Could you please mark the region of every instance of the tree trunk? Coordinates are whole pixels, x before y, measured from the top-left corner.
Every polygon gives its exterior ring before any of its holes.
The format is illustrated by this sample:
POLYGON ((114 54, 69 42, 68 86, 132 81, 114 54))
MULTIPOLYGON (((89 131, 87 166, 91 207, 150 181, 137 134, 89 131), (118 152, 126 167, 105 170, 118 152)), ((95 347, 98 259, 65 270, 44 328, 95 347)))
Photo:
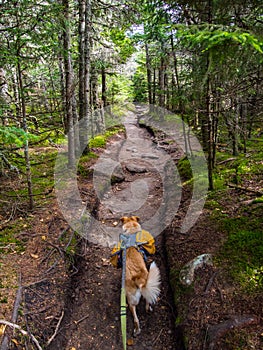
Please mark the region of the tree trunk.
MULTIPOLYGON (((65 135, 66 134, 68 129, 66 111, 66 97, 65 80, 66 82, 65 73, 64 60, 62 54, 63 53, 59 53, 58 60, 58 66, 60 74, 60 89, 62 104, 62 118, 64 130, 65 135)), ((63 45, 63 38, 61 37, 59 37, 59 41, 61 44, 62 47, 63 45)))
POLYGON ((152 104, 155 105, 156 103, 156 70, 154 67, 153 76, 153 93, 152 104))
POLYGON ((78 28, 79 34, 79 86, 79 118, 80 120, 85 117, 84 116, 84 100, 85 78, 85 27, 85 0, 79 0, 79 30, 78 28))
POLYGON ((174 87, 176 84, 177 91, 177 95, 179 99, 179 111, 183 114, 184 112, 182 108, 181 95, 181 89, 179 81, 178 66, 178 64, 174 46, 173 33, 171 36, 171 46, 173 59, 173 63, 174 73, 172 79, 172 85, 173 89, 172 96, 172 111, 175 111, 176 107, 175 106, 176 93, 175 95, 174 87))
POLYGON ((164 93, 165 87, 165 66, 164 59, 162 56, 161 58, 159 70, 159 105, 161 107, 165 107, 165 97, 164 93))
POLYGON ((69 16, 69 0, 62 0, 64 14, 63 31, 63 39, 64 57, 65 77, 66 81, 65 85, 66 101, 66 113, 68 140, 68 164, 69 168, 75 168, 75 146, 74 133, 73 110, 72 102, 73 98, 73 79, 72 72, 73 72, 72 68, 70 51, 71 45, 70 41, 69 16))
POLYGON ((90 122, 90 116, 91 112, 90 107, 90 45, 91 37, 90 39, 91 23, 91 0, 86 0, 85 11, 85 20, 84 43, 84 99, 84 113, 83 122, 81 126, 81 142, 84 153, 87 153, 89 149, 88 145, 89 139, 89 134, 91 133, 90 122))
MULTIPOLYGON (((213 136, 212 113, 212 91, 211 74, 210 72, 212 64, 212 53, 208 50, 207 57, 207 68, 206 72, 207 76, 206 83, 206 116, 207 122, 208 140, 207 151, 208 155, 207 159, 208 163, 208 176, 209 190, 213 190, 214 189, 213 180, 213 136)), ((209 0, 208 5, 208 23, 212 24, 212 2, 213 1, 209 0)))
POLYGON ((150 105, 151 106, 153 102, 152 95, 152 81, 151 66, 151 62, 149 54, 149 48, 147 42, 145 45, 146 58, 146 62, 147 78, 148 96, 148 101, 150 105))
MULTIPOLYGON (((25 99, 23 81, 22 76, 22 72, 19 59, 20 55, 21 54, 17 53, 17 76, 18 78, 19 96, 21 108, 22 120, 22 126, 23 130, 27 133, 28 131, 27 124, 25 99)), ((27 185, 29 200, 29 207, 31 211, 34 207, 33 193, 32 178, 30 161, 28 140, 25 141, 24 150, 24 154, 26 166, 27 185)))
POLYGON ((102 67, 101 73, 102 85, 102 99, 104 107, 108 106, 107 105, 107 101, 106 90, 107 89, 106 84, 106 74, 105 67, 102 67))

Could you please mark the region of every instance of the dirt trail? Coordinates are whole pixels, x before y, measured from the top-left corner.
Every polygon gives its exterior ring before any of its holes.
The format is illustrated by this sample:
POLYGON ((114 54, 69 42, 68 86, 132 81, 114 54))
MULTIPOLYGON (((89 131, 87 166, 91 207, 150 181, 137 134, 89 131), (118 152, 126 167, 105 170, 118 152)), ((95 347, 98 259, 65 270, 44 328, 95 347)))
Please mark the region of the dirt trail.
MULTIPOLYGON (((165 155, 151 140, 150 134, 144 129, 139 127, 135 116, 132 112, 125 124, 127 136, 126 140, 117 141, 106 150, 98 162, 103 162, 104 157, 121 163, 121 169, 117 169, 114 186, 102 190, 100 203, 95 211, 97 218, 105 228, 102 233, 98 233, 97 227, 89 231, 89 239, 94 243, 83 243, 84 254, 78 258, 75 264, 78 270, 72 277, 68 291, 64 317, 58 334, 48 349, 52 350, 59 349, 67 350, 74 349, 89 350, 100 349, 104 350, 113 349, 122 349, 122 343, 119 312, 120 296, 121 270, 114 269, 109 263, 110 247, 117 238, 117 233, 121 232, 120 223, 115 228, 117 220, 124 214, 134 214, 139 216, 144 227, 157 234, 160 229, 158 221, 162 217, 169 217, 162 188, 162 184, 165 174, 160 170, 166 163, 165 155)), ((175 327, 175 313, 172 296, 168 279, 168 270, 164 245, 164 238, 161 234, 156 238, 157 252, 155 259, 161 271, 162 279, 161 297, 154 309, 153 313, 146 314, 144 310, 145 304, 142 300, 138 308, 138 315, 141 323, 142 333, 136 338, 132 338, 133 323, 130 313, 127 309, 127 338, 132 340, 133 346, 130 347, 137 350, 159 350, 168 349, 179 350, 183 349, 175 327)))

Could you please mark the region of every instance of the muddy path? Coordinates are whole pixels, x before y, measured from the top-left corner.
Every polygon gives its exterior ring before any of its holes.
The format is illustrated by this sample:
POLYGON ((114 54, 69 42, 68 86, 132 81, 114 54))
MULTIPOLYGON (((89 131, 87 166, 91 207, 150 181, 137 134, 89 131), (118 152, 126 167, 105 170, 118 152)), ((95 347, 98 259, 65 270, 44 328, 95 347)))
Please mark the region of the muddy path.
MULTIPOLYGON (((72 276, 66 293, 65 310, 64 316, 56 336, 47 349, 52 350, 62 349, 67 350, 122 349, 122 343, 119 312, 120 304, 120 294, 121 270, 113 268, 109 262, 110 248, 117 239, 121 229, 119 218, 124 215, 134 214, 141 218, 142 226, 156 235, 157 253, 154 258, 161 271, 162 281, 161 296, 152 313, 145 314, 145 302, 141 300, 138 310, 142 331, 138 337, 132 338, 133 325, 131 314, 127 309, 127 337, 130 341, 130 347, 139 350, 157 350, 166 349, 181 350, 183 347, 179 332, 175 327, 176 313, 168 278, 169 272, 165 247, 165 238, 163 234, 159 234, 163 229, 161 221, 169 220, 170 209, 166 204, 179 199, 172 196, 169 190, 173 183, 165 181, 167 189, 163 190, 165 179, 173 169, 162 150, 158 149, 152 141, 151 136, 147 130, 139 127, 136 115, 131 113, 125 123, 126 133, 126 138, 115 142, 108 147, 98 161, 99 166, 94 171, 99 173, 104 168, 104 173, 100 180, 95 180, 95 187, 102 188, 101 193, 95 193, 99 198, 93 212, 99 224, 89 230, 87 240, 83 240, 79 254, 74 262, 75 272, 72 276), (110 171, 105 171, 104 161, 109 158, 121 164, 112 175, 110 171), (104 180, 110 174, 111 180, 111 187, 104 180)), ((179 153, 175 151, 173 157, 180 157, 179 153)))

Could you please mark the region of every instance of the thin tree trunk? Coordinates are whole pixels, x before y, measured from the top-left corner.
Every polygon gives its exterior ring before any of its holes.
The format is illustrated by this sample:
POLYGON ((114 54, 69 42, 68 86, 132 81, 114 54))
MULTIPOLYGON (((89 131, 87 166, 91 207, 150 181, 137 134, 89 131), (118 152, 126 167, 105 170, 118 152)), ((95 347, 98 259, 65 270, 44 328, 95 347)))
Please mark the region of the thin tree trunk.
POLYGON ((147 78, 148 96, 148 101, 151 106, 153 102, 152 95, 152 81, 151 66, 151 62, 149 54, 149 48, 147 42, 145 45, 146 58, 146 62, 147 78))
POLYGON ((165 68, 164 59, 162 56, 161 58, 159 70, 159 106, 161 107, 165 107, 165 98, 164 94, 165 84, 165 68))
POLYGON ((68 135, 68 164, 69 168, 75 168, 75 146, 74 133, 73 110, 72 104, 73 94, 73 79, 72 72, 73 72, 72 68, 70 51, 71 45, 70 40, 69 17, 69 0, 62 0, 64 12, 64 21, 63 25, 64 25, 63 37, 64 57, 64 61, 66 80, 65 88, 66 96, 66 115, 68 130, 67 129, 68 135))
POLYGON ((85 27, 85 0, 79 0, 79 30, 78 28, 79 34, 79 119, 81 120, 84 116, 84 100, 85 78, 85 27))
MULTIPOLYGON (((173 33, 171 36, 171 45, 173 60, 173 65, 174 71, 172 85, 174 87, 175 83, 176 85, 177 91, 177 95, 179 98, 179 111, 183 114, 184 112, 182 108, 181 95, 181 89, 179 81, 178 67, 178 63, 174 46, 173 33)), ((173 89, 172 98, 172 109, 174 112, 175 108, 175 99, 176 95, 175 94, 174 89, 173 89)))
MULTIPOLYGON (((65 85, 66 77, 65 79, 64 60, 62 54, 60 53, 58 57, 58 66, 60 74, 60 87, 62 103, 62 111, 63 116, 62 118, 64 130, 65 135, 66 134, 68 129, 66 111, 66 92, 65 85)), ((59 42, 61 42, 62 47, 63 45, 63 37, 59 38, 59 42)))
MULTIPOLYGON (((24 89, 22 76, 22 72, 19 60, 19 52, 17 55, 18 58, 17 67, 18 84, 19 88, 19 95, 21 107, 22 119, 22 127, 27 134, 28 131, 27 125, 26 110, 26 106, 25 102, 24 89)), ((31 167, 30 163, 29 148, 28 140, 25 141, 24 150, 24 154, 26 166, 27 184, 28 193, 29 199, 29 207, 31 211, 34 207, 33 193, 32 180, 31 167)))
MULTIPOLYGON (((210 71, 212 64, 212 53, 209 51, 207 54, 207 78, 206 85, 207 89, 206 94, 206 114, 208 134, 208 145, 207 149, 208 155, 207 161, 208 159, 208 176, 209 190, 213 190, 214 189, 213 180, 213 136, 212 113, 212 90, 211 75, 210 71)), ((212 13, 212 2, 213 1, 209 0, 208 5, 208 23, 212 23, 213 14, 212 13)))
POLYGON ((104 107, 108 106, 107 105, 107 101, 106 90, 107 89, 106 84, 106 72, 104 67, 103 66, 101 71, 102 87, 102 99, 104 107))
POLYGON ((154 67, 153 74, 154 72, 153 77, 153 93, 152 104, 155 105, 156 103, 156 70, 154 67))
POLYGON ((85 9, 85 20, 84 43, 84 114, 83 121, 81 125, 81 142, 84 153, 88 152, 89 146, 88 148, 89 135, 91 131, 90 124, 90 112, 91 114, 90 107, 90 45, 91 37, 90 39, 91 23, 91 0, 86 0, 85 9))

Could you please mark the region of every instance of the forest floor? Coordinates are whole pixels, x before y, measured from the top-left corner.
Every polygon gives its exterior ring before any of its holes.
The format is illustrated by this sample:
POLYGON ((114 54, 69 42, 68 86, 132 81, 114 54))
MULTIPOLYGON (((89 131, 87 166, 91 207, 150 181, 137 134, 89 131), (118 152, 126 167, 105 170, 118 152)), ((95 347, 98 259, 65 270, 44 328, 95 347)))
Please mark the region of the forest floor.
MULTIPOLYGON (((37 338, 42 349, 55 350, 122 349, 122 344, 119 314, 121 271, 111 266, 109 260, 111 250, 108 246, 112 241, 104 242, 91 231, 92 243, 76 235, 62 216, 55 194, 51 192, 29 217, 20 207, 17 211, 20 215, 14 242, 6 244, 1 260, 1 318, 20 325, 30 336, 24 336, 8 327, 1 326, 1 349, 32 349, 36 347, 32 334, 37 338)), ((180 285, 179 274, 184 265, 200 254, 210 254, 215 258, 226 238, 226 234, 212 215, 209 207, 205 207, 197 222, 187 234, 181 234, 179 228, 187 210, 191 196, 191 188, 183 186, 179 208, 171 223, 156 238, 157 252, 154 258, 161 271, 162 280, 161 295, 152 313, 145 314, 143 300, 137 309, 143 332, 134 339, 132 333, 133 328, 131 314, 127 311, 127 336, 130 347, 139 350, 184 350, 186 343, 189 350, 212 350, 263 349, 263 333, 262 312, 263 298, 261 294, 252 295, 240 293, 224 267, 215 260, 212 265, 200 267, 196 272, 193 284, 188 287, 180 285)), ((184 156, 176 144, 160 133, 155 134, 138 125, 137 117, 131 113, 125 133, 120 132, 108 140, 106 149, 94 150, 101 159, 105 156, 118 160, 121 155, 122 170, 115 177, 110 190, 105 190, 100 201, 94 187, 93 171, 97 161, 93 159, 86 162, 83 173, 78 176, 79 194, 89 210, 104 227, 121 230, 120 217, 129 213, 129 203, 136 199, 136 205, 132 213, 140 217, 143 226, 151 231, 151 220, 155 226, 154 216, 157 210, 163 206, 162 167, 165 163, 164 151, 176 163, 184 156), (139 206, 145 197, 146 202, 139 206), (148 193, 144 192, 146 184, 148 193)), ((237 189, 233 189, 219 202, 229 216, 239 215, 238 199, 240 194, 237 189)), ((164 208, 168 212, 174 208, 164 208)), ((6 231, 7 223, 2 226, 6 231)))

